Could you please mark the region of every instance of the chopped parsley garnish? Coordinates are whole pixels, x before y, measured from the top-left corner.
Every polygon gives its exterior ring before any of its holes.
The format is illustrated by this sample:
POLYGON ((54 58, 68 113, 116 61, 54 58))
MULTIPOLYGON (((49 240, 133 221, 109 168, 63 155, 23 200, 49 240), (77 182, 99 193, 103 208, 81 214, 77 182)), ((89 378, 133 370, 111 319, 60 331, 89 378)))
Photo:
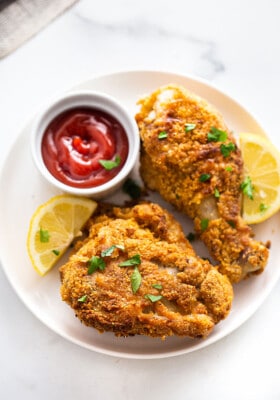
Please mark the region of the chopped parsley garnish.
POLYGON ((191 242, 195 240, 196 238, 196 237, 195 233, 191 232, 186 236, 189 241, 191 242))
POLYGON ((168 137, 168 133, 165 131, 163 131, 158 134, 158 139, 160 140, 164 139, 168 137))
POLYGON ((219 198, 220 197, 220 193, 218 189, 216 187, 214 190, 214 196, 215 198, 219 198))
POLYGON ((186 123, 185 126, 185 131, 186 133, 191 131, 195 129, 196 125, 197 124, 191 123, 186 123))
POLYGON ((122 267, 127 267, 136 265, 140 265, 141 263, 141 259, 139 254, 137 254, 135 255, 131 258, 125 261, 120 263, 119 266, 122 267))
POLYGON ((240 188, 244 194, 248 196, 252 201, 253 199, 253 187, 251 179, 248 175, 241 184, 240 187, 240 188))
POLYGON ((201 174, 199 178, 200 182, 204 182, 208 181, 211 177, 211 174, 201 174))
POLYGON ((234 151, 236 148, 235 144, 231 142, 227 144, 221 144, 220 148, 221 152, 224 157, 228 157, 232 151, 234 151))
POLYGON ((56 249, 52 250, 52 253, 56 255, 57 257, 60 253, 60 251, 56 249))
POLYGON ((261 203, 259 207, 260 212, 263 213, 269 208, 269 206, 263 203, 261 203))
POLYGON ((41 243, 45 243, 49 242, 50 236, 49 231, 47 230, 43 230, 41 227, 39 233, 40 237, 40 241, 41 243))
POLYGON ((226 171, 230 172, 234 169, 230 166, 227 166, 225 169, 226 171))
POLYGON ((145 298, 149 300, 153 303, 158 301, 162 299, 162 296, 161 295, 157 295, 147 294, 146 293, 145 298))
POLYGON ((135 267, 130 279, 131 283, 132 292, 135 294, 138 290, 141 284, 142 278, 140 273, 137 267, 137 266, 135 267))
POLYGON ((100 164, 107 170, 111 170, 119 166, 121 162, 121 159, 119 155, 116 155, 114 160, 99 160, 99 164, 100 164))
POLYGON ((152 287, 156 289, 161 290, 162 289, 162 285, 160 284, 153 284, 152 287))
POLYGON ((207 136, 208 141, 221 142, 222 142, 226 141, 227 137, 227 133, 225 131, 217 129, 218 128, 212 127, 210 130, 210 131, 207 136))
POLYGON ((126 180, 122 188, 124 192, 128 194, 132 199, 138 199, 141 195, 141 191, 142 193, 140 186, 130 178, 126 180))
POLYGON ((209 222, 209 220, 207 219, 202 219, 200 223, 201 230, 204 231, 207 229, 209 222))
POLYGON ((84 295, 78 299, 78 302, 84 303, 87 299, 87 295, 84 295))
POLYGON ((101 257, 106 257, 111 256, 114 250, 115 249, 117 248, 123 251, 124 250, 124 246, 120 245, 114 245, 110 246, 110 247, 106 249, 101 252, 101 257))
POLYGON ((233 228, 236 228, 236 225, 234 221, 227 221, 229 225, 233 228))
POLYGON ((99 270, 103 271, 105 269, 106 265, 103 259, 97 256, 93 256, 89 261, 88 259, 88 274, 92 274, 94 272, 99 269, 99 270))

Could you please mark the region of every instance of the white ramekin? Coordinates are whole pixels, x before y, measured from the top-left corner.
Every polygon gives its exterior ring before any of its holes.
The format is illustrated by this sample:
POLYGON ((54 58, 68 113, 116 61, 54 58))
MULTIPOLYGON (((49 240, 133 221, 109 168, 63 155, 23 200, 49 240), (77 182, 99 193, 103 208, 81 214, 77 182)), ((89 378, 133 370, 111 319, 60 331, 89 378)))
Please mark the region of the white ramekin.
POLYGON ((103 198, 111 194, 119 188, 132 170, 136 163, 139 155, 140 139, 137 125, 133 115, 130 115, 128 111, 119 101, 109 95, 93 91, 80 91, 64 95, 54 100, 38 114, 32 126, 31 139, 32 156, 39 171, 46 180, 61 191, 78 196, 87 196, 96 199, 103 198), (79 188, 67 185, 54 177, 47 168, 43 160, 41 148, 43 135, 51 121, 57 116, 65 111, 78 107, 88 107, 97 109, 105 112, 111 115, 117 119, 123 127, 127 135, 128 141, 128 155, 125 163, 119 173, 109 181, 101 185, 88 188, 79 188))

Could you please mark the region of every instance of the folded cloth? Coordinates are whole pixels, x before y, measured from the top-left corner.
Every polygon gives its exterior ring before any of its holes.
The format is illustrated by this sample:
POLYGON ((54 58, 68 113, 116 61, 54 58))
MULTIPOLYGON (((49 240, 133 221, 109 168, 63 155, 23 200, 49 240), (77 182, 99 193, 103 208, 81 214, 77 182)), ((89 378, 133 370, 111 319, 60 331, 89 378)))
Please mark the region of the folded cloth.
POLYGON ((69 7, 74 4, 77 0, 2 0, 0 3, 0 58, 1 58, 7 55, 17 48, 69 7))

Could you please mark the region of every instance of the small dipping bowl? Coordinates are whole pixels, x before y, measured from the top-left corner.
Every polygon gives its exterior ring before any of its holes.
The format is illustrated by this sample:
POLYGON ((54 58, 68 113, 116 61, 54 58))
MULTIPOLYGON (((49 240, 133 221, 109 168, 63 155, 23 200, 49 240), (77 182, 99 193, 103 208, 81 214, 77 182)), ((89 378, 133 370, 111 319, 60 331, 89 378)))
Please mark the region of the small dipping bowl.
MULTIPOLYGON (((31 135, 31 142, 32 154, 35 164, 42 175, 47 181, 61 191, 78 196, 86 196, 98 199, 108 196, 121 187, 123 183, 132 170, 136 163, 138 158, 140 145, 140 140, 138 128, 134 117, 130 115, 128 111, 119 101, 108 95, 99 92, 89 91, 80 91, 67 94, 58 98, 54 101, 39 114, 33 123, 31 135), (62 116, 75 111, 86 110, 94 112, 101 115, 111 117, 113 122, 111 126, 115 126, 114 121, 118 123, 123 129, 127 146, 127 154, 125 160, 119 160, 122 158, 117 155, 112 161, 118 160, 120 164, 115 171, 116 175, 112 177, 107 181, 93 186, 85 187, 79 187, 81 181, 77 180, 77 185, 63 181, 54 175, 47 166, 43 156, 42 148, 44 135, 62 116)), ((79 136, 79 131, 77 131, 77 143, 81 145, 82 152, 87 151, 85 148, 91 145, 83 142, 79 136)), ((68 138, 64 139, 66 152, 71 153, 71 140, 68 138)), ((56 157, 60 153, 50 152, 56 157)), ((92 144, 94 150, 96 145, 92 144)), ((102 134, 100 139, 103 141, 102 134)))

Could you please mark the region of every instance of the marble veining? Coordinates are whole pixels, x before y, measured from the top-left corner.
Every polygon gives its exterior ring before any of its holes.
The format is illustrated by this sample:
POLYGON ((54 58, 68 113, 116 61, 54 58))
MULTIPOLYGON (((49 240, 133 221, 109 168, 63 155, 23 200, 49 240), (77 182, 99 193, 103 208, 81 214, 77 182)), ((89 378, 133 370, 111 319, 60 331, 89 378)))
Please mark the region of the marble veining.
MULTIPOLYGON (((278 117, 280 77, 279 24, 280 0, 171 0, 143 0, 136 2, 129 0, 80 0, 70 9, 12 54, 0 61, 0 164, 4 161, 23 124, 41 104, 55 94, 93 76, 115 71, 133 69, 158 69, 203 77, 232 95, 254 114, 256 114, 274 142, 280 147, 279 124, 278 117)), ((264 303, 250 319, 233 333, 207 348, 183 356, 159 360, 130 360, 110 357, 89 351, 69 342, 40 322, 19 299, 0 266, 0 312, 1 318, 0 341, 0 399, 27 400, 85 400, 91 398, 98 400, 169 400, 175 398, 179 400, 237 400, 280 400, 279 370, 274 362, 280 358, 280 324, 279 320, 280 284, 276 284, 264 303)), ((26 202, 26 193, 19 197, 19 208, 26 202)), ((16 225, 13 239, 16 247, 18 229, 16 225)), ((30 290, 39 290, 31 285, 30 290)))
POLYGON ((135 17, 131 20, 103 22, 87 15, 79 9, 75 11, 75 16, 88 25, 90 30, 94 31, 94 36, 102 39, 107 36, 114 37, 117 48, 124 39, 131 46, 137 46, 144 42, 147 49, 147 57, 151 57, 151 54, 155 56, 161 51, 166 58, 173 58, 172 64, 180 66, 192 71, 192 73, 199 75, 205 79, 212 80, 225 71, 225 65, 218 55, 217 44, 212 40, 208 40, 180 30, 176 31, 173 27, 166 27, 158 22, 152 22, 141 17, 135 17))

